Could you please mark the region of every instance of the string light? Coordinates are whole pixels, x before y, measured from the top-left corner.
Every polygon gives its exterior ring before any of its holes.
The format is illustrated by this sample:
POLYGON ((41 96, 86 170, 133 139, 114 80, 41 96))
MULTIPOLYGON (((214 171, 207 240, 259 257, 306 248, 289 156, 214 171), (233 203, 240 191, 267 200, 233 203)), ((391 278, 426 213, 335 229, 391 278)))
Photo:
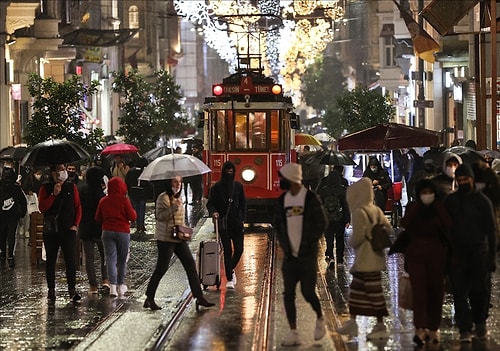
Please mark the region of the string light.
POLYGON ((278 78, 283 86, 285 92, 292 96, 297 103, 300 97, 301 76, 318 55, 325 49, 328 43, 333 40, 334 32, 333 23, 343 18, 344 10, 337 0, 259 0, 256 7, 248 0, 174 0, 174 5, 178 14, 183 16, 203 29, 204 37, 207 44, 218 52, 219 56, 230 64, 233 72, 238 66, 238 53, 266 53, 262 60, 265 74, 278 78), (279 31, 270 31, 260 30, 260 20, 269 15, 280 16, 283 20, 283 24, 279 31))

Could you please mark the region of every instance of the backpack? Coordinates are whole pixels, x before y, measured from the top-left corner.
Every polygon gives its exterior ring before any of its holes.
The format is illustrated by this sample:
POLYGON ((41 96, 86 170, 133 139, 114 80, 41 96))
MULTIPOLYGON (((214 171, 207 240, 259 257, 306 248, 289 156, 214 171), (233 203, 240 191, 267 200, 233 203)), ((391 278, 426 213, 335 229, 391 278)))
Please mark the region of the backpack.
POLYGON ((331 221, 340 221, 344 218, 342 202, 339 195, 334 193, 330 193, 332 194, 327 195, 324 200, 324 206, 327 212, 328 219, 331 221))

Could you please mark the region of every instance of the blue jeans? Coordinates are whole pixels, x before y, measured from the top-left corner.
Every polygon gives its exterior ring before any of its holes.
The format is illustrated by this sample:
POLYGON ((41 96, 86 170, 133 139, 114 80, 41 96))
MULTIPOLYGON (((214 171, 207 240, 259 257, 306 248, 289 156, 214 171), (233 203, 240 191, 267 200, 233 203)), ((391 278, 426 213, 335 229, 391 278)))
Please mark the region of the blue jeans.
POLYGON ((103 230, 102 237, 106 259, 106 263, 110 284, 117 285, 121 285, 125 283, 127 265, 127 261, 129 249, 130 237, 129 233, 125 233, 105 230, 103 230))

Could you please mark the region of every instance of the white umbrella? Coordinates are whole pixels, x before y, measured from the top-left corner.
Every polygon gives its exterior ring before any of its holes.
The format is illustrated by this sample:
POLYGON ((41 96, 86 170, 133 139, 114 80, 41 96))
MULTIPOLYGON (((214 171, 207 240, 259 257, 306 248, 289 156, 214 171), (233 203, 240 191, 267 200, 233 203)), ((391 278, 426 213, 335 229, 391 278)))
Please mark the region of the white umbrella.
POLYGON ((151 162, 143 171, 139 177, 140 180, 152 181, 159 180, 171 179, 177 176, 185 177, 203 174, 211 172, 211 169, 202 161, 196 157, 186 154, 177 154, 169 154, 158 158, 151 162))

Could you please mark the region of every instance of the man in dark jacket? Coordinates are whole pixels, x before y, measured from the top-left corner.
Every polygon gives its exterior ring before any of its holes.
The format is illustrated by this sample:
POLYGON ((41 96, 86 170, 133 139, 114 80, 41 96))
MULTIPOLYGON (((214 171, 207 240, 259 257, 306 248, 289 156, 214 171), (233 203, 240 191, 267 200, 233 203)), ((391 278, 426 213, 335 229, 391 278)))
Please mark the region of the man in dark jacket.
POLYGON ((366 177, 372 180, 372 183, 375 194, 375 204, 383 211, 385 211, 387 199, 388 199, 388 189, 392 187, 392 182, 387 171, 382 167, 378 159, 374 157, 370 157, 368 164, 368 167, 363 174, 363 177, 366 177))
POLYGON ((95 215, 98 204, 101 198, 105 196, 104 191, 104 170, 100 167, 93 166, 86 171, 85 183, 80 190, 80 198, 82 209, 82 218, 79 229, 79 234, 82 241, 85 254, 85 263, 86 271, 89 282, 89 293, 93 294, 97 294, 98 288, 95 265, 95 245, 99 251, 101 275, 102 281, 102 286, 109 289, 110 285, 107 276, 107 269, 105 263, 105 256, 103 244, 101 237, 102 232, 101 225, 95 221, 95 215))
POLYGON ((223 247, 224 255, 224 264, 227 281, 226 288, 233 289, 236 282, 236 277, 234 270, 239 262, 242 255, 244 246, 243 227, 246 217, 247 205, 245 196, 243 186, 240 182, 234 180, 236 171, 235 163, 227 160, 223 165, 221 179, 211 188, 207 204, 207 208, 214 221, 218 221, 218 226, 223 247))
POLYGON ((16 181, 17 177, 16 172, 11 168, 4 168, 2 174, 0 189, 0 198, 2 205, 0 213, 0 264, 4 266, 6 255, 8 258, 9 267, 15 267, 14 252, 16 240, 16 231, 19 219, 25 216, 27 209, 27 203, 26 198, 20 186, 16 181), (8 252, 7 249, 7 243, 8 245, 8 252))
POLYGON ((491 274, 496 268, 496 221, 491 201, 482 192, 475 189, 473 169, 467 164, 461 164, 455 171, 455 179, 458 185, 458 191, 450 194, 446 199, 445 205, 453 220, 453 226, 450 234, 451 250, 453 257, 453 262, 450 272, 455 309, 455 320, 460 332, 460 342, 471 343, 472 329, 474 323, 477 338, 484 339, 487 334, 486 326, 491 294, 491 274))
POLYGON ((325 184, 318 192, 328 217, 328 227, 325 233, 326 245, 326 249, 325 254, 326 258, 329 263, 329 268, 335 268, 335 262, 341 266, 344 262, 343 257, 345 245, 344 238, 345 229, 348 225, 350 220, 350 214, 346 199, 346 189, 341 183, 341 177, 337 171, 332 170, 328 176, 325 184), (334 244, 336 240, 336 260, 333 252, 334 244))
POLYGON ((152 192, 150 182, 139 180, 139 177, 148 163, 147 159, 141 156, 136 162, 135 166, 128 171, 125 178, 125 182, 127 186, 128 196, 137 214, 136 227, 136 234, 145 234, 146 230, 145 225, 145 218, 147 194, 152 192))
POLYGON ((66 266, 66 276, 70 299, 74 302, 78 302, 82 298, 76 291, 76 271, 77 267, 76 258, 76 232, 80 223, 82 212, 79 193, 75 184, 67 181, 68 175, 64 164, 59 164, 50 167, 51 175, 48 183, 43 184, 40 189, 39 200, 39 207, 40 211, 44 216, 44 232, 43 237, 46 250, 47 261, 46 262, 46 275, 48 290, 48 300, 53 303, 56 298, 55 286, 56 282, 55 277, 55 272, 59 249, 60 247, 63 254, 66 266))
POLYGON ((315 341, 320 339, 326 334, 325 323, 319 299, 315 291, 318 266, 317 257, 320 239, 325 231, 328 223, 328 218, 317 194, 302 185, 302 169, 300 165, 295 163, 290 163, 280 168, 280 186, 285 192, 279 197, 275 212, 274 223, 277 237, 284 254, 282 271, 284 282, 284 303, 290 330, 282 342, 282 346, 293 346, 300 345, 296 322, 297 314, 295 302, 296 285, 300 282, 302 293, 306 301, 310 303, 317 317, 314 335, 315 341))

